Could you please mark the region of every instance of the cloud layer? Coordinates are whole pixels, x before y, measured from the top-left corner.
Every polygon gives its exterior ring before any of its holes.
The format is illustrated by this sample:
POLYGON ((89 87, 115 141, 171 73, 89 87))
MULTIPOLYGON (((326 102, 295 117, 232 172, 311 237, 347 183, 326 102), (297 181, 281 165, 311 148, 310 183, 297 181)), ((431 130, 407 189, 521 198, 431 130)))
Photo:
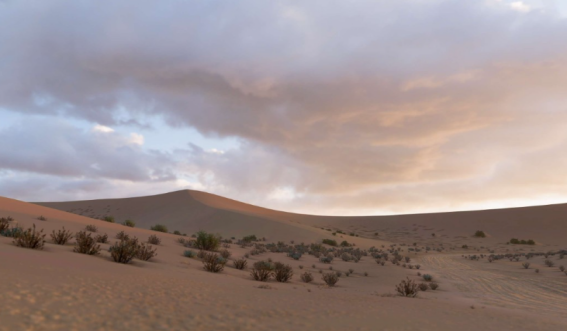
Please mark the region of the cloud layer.
MULTIPOLYGON (((0 108, 30 116, 37 114, 51 118, 49 126, 30 120, 0 132, 0 170, 12 174, 0 180, 10 184, 32 176, 51 176, 50 182, 109 181, 114 188, 128 182, 137 196, 153 182, 169 182, 174 190, 187 177, 192 186, 261 205, 302 212, 354 214, 385 212, 411 212, 525 204, 567 199, 561 180, 566 177, 565 158, 567 111, 567 43, 567 22, 553 7, 518 1, 431 1, 409 0, 336 2, 318 1, 297 3, 284 1, 136 2, 115 1, 103 4, 87 1, 25 1, 0 3, 0 73, 0 108), (188 140, 176 150, 147 150, 142 134, 123 134, 102 128, 136 127, 144 131, 158 117, 174 128, 193 128, 211 138, 233 137, 241 141, 240 147, 221 152, 206 150, 188 140), (65 118, 86 121, 96 129, 85 132, 65 122, 65 118)), ((13 183, 0 190, 0 194, 18 193, 19 198, 28 198, 24 189, 13 183)), ((90 191, 93 196, 105 196, 95 185, 90 191)), ((71 188, 64 197, 74 198, 71 188)))

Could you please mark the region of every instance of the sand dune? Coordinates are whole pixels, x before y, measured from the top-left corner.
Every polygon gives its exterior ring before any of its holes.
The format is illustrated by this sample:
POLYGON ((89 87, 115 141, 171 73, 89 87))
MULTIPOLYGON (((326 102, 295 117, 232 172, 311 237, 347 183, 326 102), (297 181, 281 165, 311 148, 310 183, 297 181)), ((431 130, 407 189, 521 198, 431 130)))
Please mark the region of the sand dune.
MULTIPOLYGON (((170 229, 188 233, 203 229, 239 236, 244 235, 243 228, 255 228, 260 235, 285 240, 284 235, 291 231, 289 226, 306 226, 340 229, 347 233, 354 232, 363 237, 376 239, 375 233, 378 232, 378 238, 397 241, 402 238, 409 240, 420 237, 422 241, 435 243, 439 237, 469 244, 494 244, 508 242, 511 238, 532 239, 543 245, 566 245, 567 231, 567 204, 518 208, 442 213, 388 216, 345 217, 304 215, 277 211, 259 207, 204 192, 185 190, 160 195, 134 198, 42 203, 37 204, 48 207, 97 218, 109 215, 115 216, 118 220, 133 219, 143 228, 148 228, 155 223, 165 223, 170 229), (471 237, 477 229, 487 233, 488 237, 479 241, 471 237)), ((303 228, 293 235, 301 235, 303 228)), ((305 240, 297 237, 296 240, 305 240)))
MULTIPOLYGON (((518 262, 505 259, 490 263, 485 259, 473 261, 462 257, 471 254, 488 254, 490 249, 499 254, 554 250, 567 244, 559 238, 565 231, 560 215, 564 205, 492 211, 386 217, 327 217, 291 214, 263 209, 201 192, 183 191, 151 197, 73 202, 32 204, 0 197, 0 217, 12 216, 22 228, 34 225, 48 232, 64 227, 74 232, 94 223, 100 233, 108 233, 110 240, 98 257, 73 253, 73 243, 61 246, 48 241, 43 251, 16 247, 10 238, 0 236, 0 298, 4 308, 0 310, 0 330, 346 330, 559 330, 567 328, 566 275, 556 268, 563 262, 557 255, 552 257, 556 264, 554 268, 546 267, 542 255, 529 259, 533 266, 526 271, 518 262), (268 259, 290 264, 295 274, 290 283, 269 282, 263 283, 252 280, 248 270, 238 270, 228 265, 220 274, 206 272, 198 259, 183 257, 186 247, 177 242, 180 236, 147 230, 157 222, 190 234, 200 229, 237 237, 252 234, 266 236, 267 242, 284 241, 315 243, 324 238, 347 240, 364 249, 395 244, 402 254, 411 258, 410 264, 421 264, 419 272, 432 274, 440 285, 438 290, 421 292, 416 299, 395 296, 394 286, 407 277, 418 282, 417 270, 389 263, 382 266, 366 255, 357 263, 337 258, 329 265, 308 254, 296 261, 281 253, 268 252, 247 257, 249 264, 268 259), (126 265, 113 262, 108 249, 120 230, 143 241, 155 233, 162 241, 157 247, 158 256, 147 262, 138 260, 126 265), (509 236, 529 237, 539 241, 536 246, 506 245, 502 242, 509 236), (343 272, 337 287, 328 288, 322 280, 319 272, 332 272, 343 272), (112 214, 119 222, 128 218, 136 221, 137 226, 132 228, 87 217, 100 217, 112 214), (440 250, 412 252, 403 243, 418 242, 440 250), (335 236, 320 226, 357 232, 359 238, 339 233, 335 236), (310 271, 315 277, 314 283, 306 284, 299 279, 299 273, 310 271), (469 235, 480 226, 489 234, 489 238, 475 239, 469 235), (536 224, 544 225, 539 232, 529 233, 536 224), (469 242, 470 249, 461 249, 461 244, 469 242), (352 268, 352 276, 343 275, 352 268), (47 221, 37 220, 41 214, 47 221)), ((244 257, 252 248, 232 244, 229 249, 234 259, 244 257)))

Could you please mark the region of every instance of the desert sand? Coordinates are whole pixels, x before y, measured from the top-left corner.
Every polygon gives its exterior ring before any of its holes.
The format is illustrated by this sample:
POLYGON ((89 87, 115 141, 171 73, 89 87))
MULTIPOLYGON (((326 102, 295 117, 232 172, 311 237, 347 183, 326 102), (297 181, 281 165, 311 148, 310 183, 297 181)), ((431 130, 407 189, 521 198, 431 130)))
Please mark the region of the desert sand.
MULTIPOLYGON (((558 253, 548 256, 554 267, 544 265, 545 256, 531 256, 529 270, 522 267, 528 253, 558 252, 567 249, 567 205, 558 205, 482 211, 398 216, 334 217, 292 214, 249 205, 203 192, 181 191, 161 195, 135 198, 34 204, 0 197, 0 217, 13 217, 12 226, 30 227, 33 223, 47 234, 44 250, 36 250, 14 246, 12 238, 0 236, 0 300, 0 330, 480 330, 567 330, 567 275, 558 266, 567 265, 558 253), (297 261, 282 253, 267 252, 247 257, 249 269, 237 270, 229 262, 221 273, 206 272, 199 258, 189 258, 182 255, 188 248, 178 242, 201 230, 236 239, 253 234, 266 240, 258 243, 320 243, 324 239, 345 240, 362 250, 379 249, 399 249, 402 256, 411 258, 406 267, 388 262, 381 266, 370 254, 355 262, 335 258, 330 264, 322 263, 314 255, 305 254, 297 261), (114 263, 108 251, 120 230, 145 242, 150 235, 157 235, 162 241, 157 247, 157 256, 147 261, 135 259, 129 264, 114 263), (102 245, 101 255, 91 256, 73 252, 74 240, 65 245, 55 245, 48 234, 63 227, 72 232, 83 230, 88 225, 96 225, 98 232, 108 234, 110 243, 102 245), (254 262, 268 259, 289 264, 295 274, 289 283, 254 281, 250 275, 250 267, 254 262), (419 292, 416 298, 400 297, 394 287, 407 277, 419 283, 424 280, 417 273, 432 275, 439 289, 419 292), (331 288, 322 281, 320 272, 332 272, 343 272, 336 286, 331 288), (166 224, 170 232, 177 230, 189 236, 185 237, 148 230, 155 224, 166 224), (507 245, 511 238, 534 239, 535 245, 507 245), (313 274, 314 282, 304 284, 298 275, 307 271, 313 274), (137 226, 132 228, 119 224, 128 218, 135 221, 137 226), (99 219, 105 216, 113 216, 117 223, 109 223, 99 219), (477 229, 486 232, 486 238, 474 238, 477 229), (490 253, 504 258, 488 262, 490 253), (420 264, 420 270, 408 268, 420 264), (519 258, 510 260, 505 254, 519 258), (353 274, 344 275, 351 268, 353 274), (481 256, 478 260, 468 256, 481 256)), ((232 254, 230 260, 245 257, 253 248, 232 243, 228 249, 232 254)))

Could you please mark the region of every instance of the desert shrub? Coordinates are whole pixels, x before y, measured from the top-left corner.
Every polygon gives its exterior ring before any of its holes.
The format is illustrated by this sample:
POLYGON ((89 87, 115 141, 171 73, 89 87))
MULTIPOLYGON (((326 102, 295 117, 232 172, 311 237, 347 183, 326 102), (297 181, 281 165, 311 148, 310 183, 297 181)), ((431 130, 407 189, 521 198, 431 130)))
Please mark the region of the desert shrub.
POLYGON ((408 278, 408 279, 404 280, 399 284, 395 288, 398 294, 405 297, 416 297, 418 293, 418 285, 413 281, 408 278))
POLYGON ((474 237, 480 238, 484 238, 486 237, 486 233, 485 235, 484 231, 479 230, 475 232, 474 237))
POLYGON ((181 244, 184 245, 185 245, 187 241, 186 240, 186 239, 182 237, 178 237, 176 241, 181 244))
POLYGON ((210 251, 215 251, 219 248, 221 239, 220 236, 210 233, 208 233, 204 231, 199 231, 196 235, 195 246, 200 249, 210 251))
POLYGON ((192 258, 196 256, 195 252, 194 252, 190 250, 185 250, 183 254, 185 257, 192 258))
POLYGON ((154 231, 167 233, 168 231, 167 227, 166 226, 161 224, 156 224, 158 225, 152 226, 149 228, 154 231))
POLYGON ((10 237, 15 238, 23 232, 23 229, 19 227, 13 227, 15 228, 10 228, 0 231, 0 235, 4 236, 5 237, 10 237))
POLYGON ((432 276, 428 274, 424 274, 422 277, 424 280, 429 282, 433 280, 433 276, 432 276))
POLYGON ((137 238, 128 238, 115 243, 109 249, 112 258, 115 262, 120 263, 127 264, 131 262, 133 258, 137 256, 139 247, 137 238))
POLYGON ((136 257, 141 260, 146 261, 147 261, 156 256, 157 256, 157 249, 148 244, 143 243, 139 245, 138 246, 136 257))
POLYGON ((175 235, 181 235, 181 232, 177 230, 176 230, 172 233, 175 235))
POLYGON ((531 239, 527 240, 520 240, 516 238, 512 238, 509 242, 511 244, 531 245, 535 245, 535 241, 531 239))
POLYGON ((43 230, 37 231, 34 223, 32 227, 27 229, 21 232, 15 237, 13 241, 16 246, 21 247, 42 250, 46 241, 45 241, 44 237, 47 235, 43 234, 43 230))
POLYGON ((91 232, 95 232, 95 234, 98 230, 98 228, 94 225, 87 225, 85 228, 85 230, 91 232))
POLYGON ((99 234, 94 237, 94 240, 98 243, 108 243, 108 236, 105 232, 105 234, 99 234))
POLYGON ((287 282, 291 279, 293 275, 293 271, 292 267, 288 265, 284 265, 283 263, 277 262, 274 265, 274 271, 275 279, 279 282, 287 282))
POLYGON ((78 253, 90 255, 98 255, 100 252, 100 245, 97 244, 95 239, 91 237, 91 234, 84 231, 80 231, 75 234, 75 240, 76 242, 73 251, 78 253))
POLYGON ((544 262, 544 264, 548 267, 552 267, 556 264, 554 262, 548 259, 547 258, 544 262))
POLYGON ((323 238, 322 243, 325 244, 332 246, 337 246, 337 242, 335 240, 329 239, 324 239, 323 238))
POLYGON ((37 219, 41 221, 47 221, 47 218, 46 218, 42 215, 37 218, 37 219))
POLYGON ((565 267, 563 266, 559 266, 559 270, 563 272, 564 270, 565 272, 565 267))
POLYGON ((255 279, 253 280, 262 281, 266 281, 273 276, 274 266, 272 263, 264 261, 259 261, 255 263, 254 263, 253 267, 251 271, 251 276, 255 279))
POLYGON ((121 240, 128 240, 130 238, 129 235, 128 235, 123 231, 121 231, 116 234, 115 238, 121 240))
POLYGON ((241 259, 237 259, 233 261, 234 267, 239 270, 242 270, 246 268, 247 264, 247 260, 242 258, 241 259))
POLYGON ((56 231, 54 229, 51 234, 51 238, 53 242, 59 245, 65 245, 73 236, 71 232, 67 230, 66 231, 64 227, 62 228, 64 229, 56 231))
POLYGON ((325 283, 329 286, 331 287, 335 286, 339 279, 339 276, 335 273, 332 272, 328 273, 323 273, 322 278, 325 283))
POLYGON ((206 252, 202 250, 199 250, 199 251, 196 256, 198 256, 196 257, 200 259, 204 258, 205 254, 206 256, 206 252))
POLYGON ((243 236, 242 241, 243 241, 247 243, 253 242, 254 241, 258 241, 257 237, 255 236, 257 235, 249 235, 244 237, 243 236))
POLYGON ((530 265, 530 263, 528 262, 524 262, 523 264, 522 262, 522 267, 524 267, 524 269, 529 269, 530 265))
POLYGON ((102 219, 105 221, 111 223, 115 223, 115 220, 113 216, 106 216, 102 219))
POLYGON ((306 283, 310 283, 314 279, 313 275, 309 272, 302 273, 300 277, 302 281, 306 283))
POLYGON ((344 242, 343 240, 340 244, 340 246, 344 247, 348 247, 351 246, 346 240, 344 242))
POLYGON ((150 235, 148 239, 148 243, 155 245, 160 245, 161 241, 156 235, 150 235))
POLYGON ((224 249, 219 252, 221 257, 225 259, 226 259, 230 258, 231 254, 228 250, 224 249))
POLYGON ((538 269, 533 270, 537 273, 539 273, 540 270, 538 269))
POLYGON ((4 231, 9 229, 10 223, 8 219, 3 217, 1 218, 0 219, 0 233, 4 231))
POLYGON ((427 291, 427 290, 429 287, 427 283, 420 283, 418 286, 421 291, 427 291))
POLYGON ((438 283, 434 282, 430 282, 432 283, 429 283, 429 286, 431 290, 435 290, 439 287, 438 283))
POLYGON ((125 220, 123 223, 124 226, 131 227, 133 228, 136 225, 134 221, 130 220, 125 220))
POLYGON ((342 275, 342 272, 340 271, 336 271, 336 275, 339 277, 343 276, 342 275))
POLYGON ((214 253, 206 253, 202 261, 205 270, 211 272, 217 273, 223 270, 227 260, 218 255, 214 253))
POLYGON ((368 272, 364 272, 364 276, 368 276, 368 272))

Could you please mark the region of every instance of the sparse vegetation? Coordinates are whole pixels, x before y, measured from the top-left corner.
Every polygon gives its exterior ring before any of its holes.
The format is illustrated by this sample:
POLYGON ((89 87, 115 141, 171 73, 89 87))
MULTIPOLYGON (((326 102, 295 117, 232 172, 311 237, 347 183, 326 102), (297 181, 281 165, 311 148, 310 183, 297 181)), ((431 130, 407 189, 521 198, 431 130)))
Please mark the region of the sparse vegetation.
POLYGON ((134 221, 130 220, 125 220, 122 224, 125 226, 129 227, 133 227, 131 228, 135 227, 136 223, 134 221))
POLYGON ((486 237, 486 233, 485 235, 484 231, 479 230, 475 232, 474 237, 480 238, 484 238, 486 237))
POLYGON ((190 258, 194 258, 196 255, 196 253, 190 250, 185 250, 183 254, 186 257, 190 258))
POLYGON ((223 270, 227 260, 218 255, 214 253, 205 253, 205 254, 202 261, 205 270, 210 272, 217 273, 223 270))
POLYGON ((430 282, 433 280, 433 276, 432 276, 428 274, 423 274, 422 277, 425 281, 430 282))
POLYGON ((556 264, 554 262, 548 259, 547 258, 544 262, 544 264, 548 267, 552 267, 556 264))
POLYGON ((431 290, 435 290, 439 287, 438 283, 434 282, 430 282, 432 283, 429 283, 429 286, 431 290))
POLYGON ((153 245, 160 245, 161 241, 156 235, 150 235, 148 239, 148 243, 152 244, 153 245))
POLYGON ((0 233, 1 233, 6 230, 8 230, 10 226, 10 222, 8 218, 6 218, 2 217, 1 219, 0 217, 0 233))
POLYGON ((37 219, 41 221, 47 221, 47 218, 46 218, 42 215, 37 218, 37 219))
POLYGON ((522 262, 522 267, 525 269, 529 269, 530 265, 530 263, 528 262, 524 262, 523 264, 522 262))
POLYGON ((195 247, 200 249, 203 250, 211 251, 215 251, 219 248, 221 240, 220 236, 210 233, 208 233, 204 231, 200 231, 196 234, 195 247))
POLYGON ((535 241, 531 239, 527 240, 520 240, 516 238, 512 238, 509 242, 511 244, 529 245, 535 245, 535 241))
POLYGON ((247 264, 247 260, 243 258, 239 259, 237 259, 233 261, 234 267, 239 270, 242 270, 246 268, 247 264))
POLYGON ((335 240, 329 239, 324 239, 323 238, 322 243, 325 244, 332 246, 337 246, 337 242, 335 240))
POLYGON ((334 287, 338 281, 339 280, 339 276, 335 273, 333 272, 329 272, 331 273, 323 273, 322 278, 325 283, 330 287, 334 287))
POLYGON ((264 261, 259 261, 255 263, 254 263, 253 267, 251 271, 251 275, 255 280, 260 281, 266 281, 273 276, 274 267, 272 263, 264 261))
POLYGON ((310 272, 306 272, 302 274, 301 275, 300 277, 303 282, 308 283, 312 282, 314 278, 313 276, 310 272))
POLYGON ((98 243, 108 243, 108 236, 105 232, 105 234, 99 234, 94 237, 94 240, 98 243))
POLYGON ((396 290, 398 294, 405 297, 409 297, 413 298, 417 296, 418 292, 418 286, 414 281, 407 278, 406 280, 402 280, 402 282, 396 286, 396 290))
POLYGON ((275 279, 279 282, 287 282, 292 278, 293 274, 293 270, 290 266, 279 262, 275 262, 274 267, 274 273, 275 279))
POLYGON ((36 227, 34 223, 32 227, 26 230, 22 231, 15 237, 13 241, 16 246, 21 247, 42 250, 46 241, 45 241, 44 237, 47 235, 43 234, 43 229, 39 231, 36 231, 36 227))
POLYGON ((426 283, 420 283, 418 286, 421 291, 427 291, 429 288, 428 284, 426 283))
POLYGON ((100 252, 100 247, 95 239, 91 237, 91 234, 84 231, 80 231, 75 234, 75 238, 76 242, 73 251, 78 253, 90 255, 98 255, 100 252))
POLYGON ((66 231, 64 227, 62 229, 57 231, 53 230, 50 236, 53 242, 59 245, 65 245, 71 238, 72 240, 73 234, 69 231, 67 229, 66 231))
POLYGON ((157 249, 145 243, 143 243, 138 246, 136 257, 141 260, 145 261, 149 261, 153 257, 157 256, 157 249))
POLYGON ((127 264, 131 262, 133 258, 137 256, 139 247, 137 238, 127 238, 121 240, 110 247, 109 251, 113 260, 118 263, 127 264))
POLYGON ((128 235, 123 231, 121 231, 116 234, 115 238, 121 240, 127 240, 129 239, 129 235, 128 235))
POLYGON ((168 228, 164 225, 160 224, 156 224, 158 225, 151 226, 150 229, 154 231, 167 233, 168 232, 168 228))
POLYGON ((85 228, 85 230, 91 232, 95 232, 95 234, 98 230, 98 228, 94 225, 87 225, 85 228))
POLYGON ((105 221, 111 223, 115 223, 115 220, 113 216, 106 216, 102 219, 105 221))

